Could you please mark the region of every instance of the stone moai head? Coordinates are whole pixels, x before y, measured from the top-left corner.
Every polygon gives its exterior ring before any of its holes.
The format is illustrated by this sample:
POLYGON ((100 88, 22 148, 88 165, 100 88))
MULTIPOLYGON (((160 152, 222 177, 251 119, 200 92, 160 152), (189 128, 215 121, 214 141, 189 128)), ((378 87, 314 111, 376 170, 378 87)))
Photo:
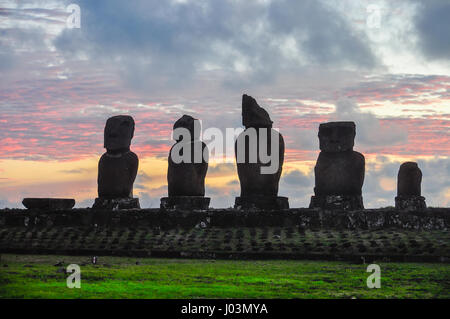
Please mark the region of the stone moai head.
POLYGON ((258 104, 254 98, 245 94, 244 94, 242 98, 242 113, 243 125, 247 128, 251 127, 258 128, 271 128, 273 123, 270 118, 269 113, 261 107, 258 104))
POLYGON ((106 123, 104 131, 104 146, 108 151, 112 151, 129 150, 134 133, 135 125, 134 119, 130 116, 126 115, 120 115, 109 118, 106 123))
MULTIPOLYGON (((201 126, 199 120, 194 118, 188 115, 184 115, 174 123, 173 130, 175 130, 178 128, 184 128, 188 130, 190 134, 191 140, 191 141, 200 139, 201 126)), ((182 135, 179 135, 176 139, 177 142, 180 142, 182 139, 182 135)))
POLYGON ((421 196, 421 189, 422 173, 416 162, 404 162, 400 167, 398 174, 398 183, 397 196, 421 196))
POLYGON ((319 131, 318 135, 320 143, 320 150, 324 152, 340 152, 349 151, 353 150, 354 143, 354 139, 356 135, 356 127, 354 122, 330 122, 324 123, 319 125, 319 131))

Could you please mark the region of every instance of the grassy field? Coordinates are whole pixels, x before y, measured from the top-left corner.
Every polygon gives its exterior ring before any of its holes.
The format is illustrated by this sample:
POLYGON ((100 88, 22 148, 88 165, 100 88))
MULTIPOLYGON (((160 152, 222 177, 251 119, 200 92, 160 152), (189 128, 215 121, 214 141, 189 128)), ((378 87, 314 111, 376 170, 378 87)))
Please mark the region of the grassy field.
POLYGON ((379 263, 381 270, 381 289, 368 289, 365 281, 370 274, 366 272, 367 265, 339 262, 269 260, 265 261, 241 261, 207 260, 98 257, 97 265, 92 265, 87 257, 20 255, 2 255, 0 262, 0 298, 450 298, 450 268, 448 264, 404 263, 379 263), (64 271, 68 264, 78 264, 81 268, 81 289, 66 288, 67 275, 64 271))

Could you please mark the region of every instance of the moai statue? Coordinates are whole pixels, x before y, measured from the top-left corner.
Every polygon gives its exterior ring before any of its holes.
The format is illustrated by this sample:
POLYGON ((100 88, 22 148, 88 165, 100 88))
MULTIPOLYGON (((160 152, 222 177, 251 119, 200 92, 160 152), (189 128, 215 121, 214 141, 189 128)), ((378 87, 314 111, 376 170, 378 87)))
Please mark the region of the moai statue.
POLYGON ((320 153, 314 170, 315 174, 315 186, 314 191, 315 195, 311 199, 310 208, 337 209, 352 210, 363 209, 362 188, 364 180, 365 168, 365 159, 363 155, 353 150, 356 128, 354 122, 330 122, 321 124, 320 123, 318 136, 320 143, 320 153))
POLYGON ((133 184, 137 175, 138 165, 138 156, 130 150, 131 139, 133 138, 135 125, 133 118, 130 116, 120 115, 109 118, 106 123, 104 131, 104 147, 108 151, 101 156, 98 166, 98 198, 96 198, 93 208, 114 209, 123 209, 140 208, 139 202, 139 198, 133 198, 133 184))
POLYGON ((281 134, 272 128, 272 122, 268 114, 263 108, 259 106, 255 99, 250 96, 244 94, 242 100, 242 118, 245 129, 238 137, 235 143, 235 153, 238 173, 241 189, 240 197, 235 197, 235 209, 289 209, 288 197, 278 197, 278 188, 284 160, 284 151, 285 149, 284 140, 281 134))
POLYGON ((425 198, 421 194, 421 189, 422 173, 417 163, 413 162, 406 162, 401 165, 398 173, 397 196, 395 199, 395 205, 396 209, 413 211, 418 210, 425 209, 426 207, 425 198))
POLYGON ((172 147, 168 159, 168 171, 167 175, 168 187, 168 197, 162 197, 160 207, 166 209, 208 209, 211 198, 205 197, 205 178, 208 167, 208 157, 209 155, 207 145, 200 140, 200 132, 201 130, 199 121, 188 115, 184 115, 173 125, 175 143, 172 147))

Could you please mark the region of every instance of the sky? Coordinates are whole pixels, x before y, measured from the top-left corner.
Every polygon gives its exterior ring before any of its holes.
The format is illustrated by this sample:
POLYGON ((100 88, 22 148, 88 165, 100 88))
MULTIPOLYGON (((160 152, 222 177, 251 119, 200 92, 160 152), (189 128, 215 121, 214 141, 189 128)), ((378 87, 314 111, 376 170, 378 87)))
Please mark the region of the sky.
MULTIPOLYGON (((103 152, 103 130, 107 117, 124 114, 134 116, 136 128, 131 148, 140 158, 138 175, 134 187, 134 196, 140 198, 142 208, 159 208, 160 197, 167 196, 167 156, 173 142, 171 135, 173 123, 185 113, 201 120, 203 128, 216 127, 221 129, 242 127, 241 112, 242 93, 252 95, 269 114, 285 140, 286 150, 279 195, 289 197, 290 207, 308 207, 314 185, 314 165, 319 153, 318 128, 320 123, 339 120, 356 121, 355 149, 366 157, 366 172, 363 190, 364 205, 368 208, 394 206, 399 165, 405 161, 417 161, 423 173, 422 194, 430 207, 450 207, 450 12, 450 1, 438 0, 327 0, 290 1, 286 0, 132 0, 40 1, 0 0, 0 207, 22 207, 23 197, 53 197, 76 198, 76 207, 91 207, 97 194, 97 163, 103 152), (73 12, 69 10, 71 3, 80 7, 80 28, 74 28, 73 12)), ((213 156, 206 176, 206 196, 211 197, 211 207, 231 207, 240 191, 234 159, 213 156)))

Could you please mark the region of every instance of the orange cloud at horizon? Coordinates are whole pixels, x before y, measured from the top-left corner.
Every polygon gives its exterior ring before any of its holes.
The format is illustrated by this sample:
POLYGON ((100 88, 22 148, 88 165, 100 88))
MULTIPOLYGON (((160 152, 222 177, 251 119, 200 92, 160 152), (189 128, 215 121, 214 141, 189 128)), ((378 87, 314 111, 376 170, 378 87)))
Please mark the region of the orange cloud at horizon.
MULTIPOLYGON (((10 203, 20 203, 23 197, 58 197, 75 198, 78 205, 82 203, 86 206, 90 206, 92 200, 97 196, 97 166, 99 157, 96 156, 81 160, 73 161, 44 161, 0 160, 0 195, 10 203)), ((159 205, 159 197, 167 196, 167 158, 145 157, 140 159, 138 175, 135 184, 134 197, 144 197, 152 199, 153 206, 159 205)), ((207 196, 213 197, 217 194, 228 195, 240 191, 235 163, 223 163, 221 164, 210 164, 208 174, 206 178, 206 188, 207 196)), ((368 154, 366 158, 366 172, 376 172, 382 170, 384 165, 392 164, 397 168, 401 162, 409 160, 433 161, 437 157, 427 156, 420 156, 413 158, 394 155, 380 157, 375 154, 368 154)), ((313 178, 315 161, 288 161, 284 163, 282 180, 288 174, 294 171, 299 171, 304 175, 313 178)), ((394 176, 382 176, 378 181, 380 190, 395 193, 396 185, 396 175, 394 176)), ((440 190, 439 199, 440 205, 450 205, 450 187, 440 190)), ((309 192, 313 194, 312 186, 309 192)), ((449 159, 447 156, 440 159, 449 159)), ((292 184, 293 190, 297 187, 292 184)))

